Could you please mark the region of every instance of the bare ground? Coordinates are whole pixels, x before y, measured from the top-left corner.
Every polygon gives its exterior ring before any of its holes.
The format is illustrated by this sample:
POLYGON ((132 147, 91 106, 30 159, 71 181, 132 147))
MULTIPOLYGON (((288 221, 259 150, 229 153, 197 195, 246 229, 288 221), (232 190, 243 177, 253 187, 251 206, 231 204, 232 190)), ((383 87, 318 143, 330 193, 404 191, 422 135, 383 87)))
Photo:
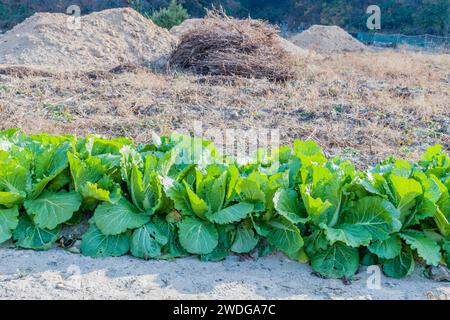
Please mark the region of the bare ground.
POLYGON ((190 130, 194 120, 201 120, 204 128, 279 128, 283 143, 291 143, 294 138, 315 139, 330 156, 338 154, 354 161, 361 166, 372 164, 389 155, 401 156, 414 161, 427 146, 439 143, 450 150, 450 55, 437 55, 383 51, 372 53, 353 53, 329 55, 311 54, 298 60, 295 66, 300 79, 286 84, 278 84, 263 80, 220 77, 202 77, 173 73, 160 75, 138 67, 127 66, 110 71, 56 73, 20 67, 0 67, 0 110, 2 117, 0 128, 19 127, 28 132, 74 133, 79 134, 96 133, 112 136, 123 135, 134 138, 138 142, 150 142, 151 130, 166 134, 174 130, 190 130))
POLYGON ((94 259, 65 251, 57 248, 44 252, 0 248, 0 261, 9 261, 0 265, 0 299, 186 299, 415 299, 450 299, 450 284, 427 280, 422 274, 422 269, 418 268, 412 276, 399 280, 382 277, 379 289, 367 287, 368 279, 371 275, 364 267, 350 284, 344 284, 341 280, 323 279, 313 275, 309 266, 290 260, 279 254, 269 256, 255 260, 242 260, 236 256, 231 256, 222 262, 202 262, 193 257, 167 261, 144 261, 127 256, 121 257, 94 259))

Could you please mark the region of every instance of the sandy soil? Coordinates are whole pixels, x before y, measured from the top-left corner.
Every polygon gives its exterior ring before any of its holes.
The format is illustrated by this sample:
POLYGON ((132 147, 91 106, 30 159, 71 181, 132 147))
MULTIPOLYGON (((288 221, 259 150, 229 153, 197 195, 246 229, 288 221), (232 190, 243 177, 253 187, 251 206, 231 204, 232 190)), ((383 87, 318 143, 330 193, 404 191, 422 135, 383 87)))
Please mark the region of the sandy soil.
POLYGON ((291 42, 300 47, 306 49, 313 49, 322 52, 355 52, 369 50, 365 45, 354 38, 351 35, 341 28, 337 26, 332 26, 312 25, 309 29, 290 38, 291 42))
POLYGON ((0 37, 0 63, 43 67, 47 70, 86 70, 108 68, 127 63, 133 63, 158 68, 164 67, 167 60, 176 43, 176 39, 165 29, 159 27, 132 9, 128 8, 119 8, 97 12, 81 17, 77 25, 76 21, 71 22, 67 15, 58 13, 37 13, 0 37))
POLYGON ((411 277, 399 280, 381 277, 381 289, 369 289, 366 284, 370 275, 364 267, 351 283, 347 285, 340 280, 322 279, 313 275, 309 266, 289 260, 282 255, 278 254, 254 260, 244 260, 234 255, 221 262, 202 262, 193 257, 167 261, 143 261, 128 256, 113 258, 92 259, 57 248, 44 252, 11 249, 3 247, 0 252, 0 299, 450 299, 450 284, 430 281, 424 277, 419 267, 411 277))

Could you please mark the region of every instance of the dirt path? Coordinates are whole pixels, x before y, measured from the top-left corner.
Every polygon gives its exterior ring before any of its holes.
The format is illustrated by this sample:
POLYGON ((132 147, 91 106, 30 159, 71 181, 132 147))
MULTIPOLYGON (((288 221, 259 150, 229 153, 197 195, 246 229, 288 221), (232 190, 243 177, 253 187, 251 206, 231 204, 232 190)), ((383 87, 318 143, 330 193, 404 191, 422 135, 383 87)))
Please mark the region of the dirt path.
POLYGON ((321 279, 311 274, 310 267, 289 260, 280 254, 259 259, 255 261, 250 260, 240 261, 239 257, 233 256, 222 262, 216 263, 204 263, 193 257, 168 261, 145 261, 127 257, 94 259, 56 249, 44 252, 0 248, 0 299, 426 299, 433 296, 450 297, 450 284, 435 282, 425 279, 418 268, 412 277, 400 280, 381 277, 381 290, 367 288, 367 280, 369 276, 365 268, 350 285, 346 285, 340 280, 321 279))

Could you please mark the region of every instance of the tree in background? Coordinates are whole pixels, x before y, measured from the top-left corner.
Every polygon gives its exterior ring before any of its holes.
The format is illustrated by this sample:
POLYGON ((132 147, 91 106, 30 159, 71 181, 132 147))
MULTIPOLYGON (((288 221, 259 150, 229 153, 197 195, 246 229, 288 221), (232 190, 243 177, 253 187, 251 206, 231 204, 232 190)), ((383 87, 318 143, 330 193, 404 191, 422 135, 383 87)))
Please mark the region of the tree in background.
POLYGON ((382 15, 382 28, 381 32, 389 33, 422 34, 426 33, 438 35, 449 35, 450 3, 448 0, 380 0, 376 1, 370 0, 322 0, 318 1, 306 0, 293 0, 295 3, 295 7, 289 20, 291 23, 291 27, 296 27, 298 23, 313 24, 338 25, 350 31, 368 31, 366 28, 366 20, 368 16, 365 11, 368 6, 374 4, 380 6, 382 15))
POLYGON ((157 11, 153 12, 151 15, 144 13, 144 15, 151 19, 156 25, 169 29, 175 26, 181 24, 185 20, 189 18, 189 15, 186 9, 180 4, 178 4, 176 0, 171 0, 170 5, 166 8, 162 8, 157 11))
MULTIPOLYGON (((366 27, 366 20, 368 16, 365 11, 369 5, 375 4, 380 6, 382 14, 382 32, 387 33, 422 34, 427 33, 437 35, 449 35, 450 0, 308 0, 178 0, 179 4, 183 6, 192 17, 203 17, 207 8, 222 6, 230 16, 260 18, 279 24, 288 29, 296 29, 300 27, 315 24, 338 25, 349 31, 368 31, 366 27)), ((67 7, 72 4, 80 5, 83 14, 108 8, 123 6, 131 6, 141 12, 155 12, 170 5, 170 0, 0 0, 0 29, 8 29, 37 11, 64 12, 67 7)))

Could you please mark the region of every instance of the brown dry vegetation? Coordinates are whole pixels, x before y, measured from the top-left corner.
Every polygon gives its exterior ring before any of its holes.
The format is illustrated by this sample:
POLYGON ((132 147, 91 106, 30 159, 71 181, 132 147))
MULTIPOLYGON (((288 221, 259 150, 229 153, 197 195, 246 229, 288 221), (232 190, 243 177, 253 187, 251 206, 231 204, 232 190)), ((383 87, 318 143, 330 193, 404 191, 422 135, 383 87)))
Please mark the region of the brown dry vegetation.
POLYGON ((48 74, 21 70, 19 74, 0 68, 0 129, 18 127, 27 132, 73 133, 77 134, 96 133, 112 136, 126 135, 140 142, 150 141, 152 130, 161 133, 168 133, 172 130, 190 130, 194 120, 203 120, 203 128, 280 128, 282 143, 291 143, 294 138, 313 138, 331 155, 338 154, 351 159, 360 165, 373 164, 389 154, 414 159, 426 146, 438 143, 450 150, 450 56, 383 51, 371 53, 354 53, 327 55, 311 55, 298 61, 294 69, 298 74, 298 80, 280 84, 261 79, 252 79, 174 74, 170 75, 154 74, 144 69, 127 67, 108 72, 48 74))
POLYGON ((290 67, 291 63, 289 54, 285 51, 280 43, 277 29, 263 21, 250 19, 240 20, 226 16, 224 13, 208 11, 208 17, 195 24, 195 28, 185 30, 180 37, 179 44, 172 54, 169 63, 172 67, 188 70, 201 75, 213 75, 240 76, 250 78, 265 78, 273 81, 282 82, 295 79, 295 74, 290 67))

